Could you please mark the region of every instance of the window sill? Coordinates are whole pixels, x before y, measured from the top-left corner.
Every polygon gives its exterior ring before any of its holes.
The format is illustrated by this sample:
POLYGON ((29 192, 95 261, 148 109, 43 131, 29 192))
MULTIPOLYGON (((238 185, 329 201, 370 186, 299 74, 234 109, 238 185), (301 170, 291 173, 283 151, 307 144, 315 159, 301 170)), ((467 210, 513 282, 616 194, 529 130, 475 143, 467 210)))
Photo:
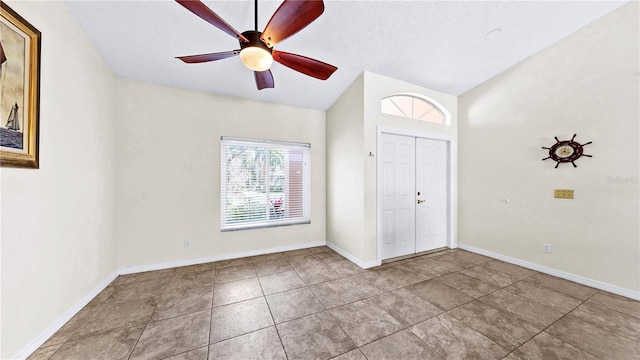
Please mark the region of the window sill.
POLYGON ((300 220, 302 221, 290 222, 276 222, 245 224, 241 224, 229 226, 230 227, 221 228, 221 232, 227 232, 245 230, 262 229, 266 228, 279 227, 310 224, 312 222, 309 220, 300 220))

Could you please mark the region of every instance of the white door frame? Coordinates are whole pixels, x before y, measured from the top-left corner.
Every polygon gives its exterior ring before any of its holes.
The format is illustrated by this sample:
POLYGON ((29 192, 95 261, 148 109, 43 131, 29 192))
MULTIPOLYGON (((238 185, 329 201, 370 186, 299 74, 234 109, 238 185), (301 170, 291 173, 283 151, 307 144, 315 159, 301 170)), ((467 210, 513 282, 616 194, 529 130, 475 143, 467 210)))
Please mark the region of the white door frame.
MULTIPOLYGON (((398 135, 437 140, 442 140, 447 142, 449 167, 447 174, 448 187, 447 192, 449 213, 448 216, 448 223, 447 246, 451 248, 457 248, 457 240, 455 231, 457 222, 457 196, 457 148, 455 139, 452 135, 420 131, 408 129, 382 126, 377 126, 376 148, 377 154, 381 154, 381 134, 388 134, 398 135)), ((382 263, 382 244, 383 240, 382 221, 382 208, 380 202, 382 195, 382 167, 380 163, 380 157, 376 158, 376 183, 377 193, 376 204, 376 215, 377 261, 378 265, 382 263)))

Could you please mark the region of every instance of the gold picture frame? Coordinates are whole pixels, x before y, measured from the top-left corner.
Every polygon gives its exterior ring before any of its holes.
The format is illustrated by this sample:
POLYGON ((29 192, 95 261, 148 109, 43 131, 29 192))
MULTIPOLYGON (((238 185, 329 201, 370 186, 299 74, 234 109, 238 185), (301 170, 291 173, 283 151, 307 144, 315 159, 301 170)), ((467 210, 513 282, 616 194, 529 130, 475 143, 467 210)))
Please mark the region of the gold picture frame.
POLYGON ((39 118, 40 57, 41 33, 34 27, 3 2, 0 8, 0 134, 0 166, 5 167, 38 168, 39 118))

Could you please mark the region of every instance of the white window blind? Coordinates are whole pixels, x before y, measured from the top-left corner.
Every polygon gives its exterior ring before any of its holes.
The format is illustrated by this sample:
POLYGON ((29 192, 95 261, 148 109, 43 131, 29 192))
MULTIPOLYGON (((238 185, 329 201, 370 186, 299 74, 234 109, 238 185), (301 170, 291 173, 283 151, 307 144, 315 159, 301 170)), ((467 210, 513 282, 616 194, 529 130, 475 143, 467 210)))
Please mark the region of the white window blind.
POLYGON ((221 231, 310 223, 310 144, 240 139, 224 137, 221 140, 221 231))

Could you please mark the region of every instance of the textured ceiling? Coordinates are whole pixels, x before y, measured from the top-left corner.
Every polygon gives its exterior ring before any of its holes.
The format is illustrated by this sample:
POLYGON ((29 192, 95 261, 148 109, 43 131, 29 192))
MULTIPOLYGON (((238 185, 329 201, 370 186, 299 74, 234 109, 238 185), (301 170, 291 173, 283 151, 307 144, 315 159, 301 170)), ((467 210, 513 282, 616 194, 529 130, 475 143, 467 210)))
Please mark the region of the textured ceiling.
MULTIPOLYGON (((326 81, 312 79, 274 62, 272 69, 276 88, 257 91, 252 72, 243 66, 238 57, 202 64, 184 64, 174 56, 226 51, 239 48, 236 40, 192 14, 174 1, 66 1, 70 10, 117 76, 125 78, 267 102, 321 110, 327 110, 360 73, 365 70, 458 96, 532 55, 623 4, 616 1, 326 1, 324 14, 309 26, 276 46, 278 50, 300 54, 330 63, 340 68, 326 81)), ((214 11, 240 32, 253 29, 253 0, 203 1, 214 11)), ((281 1, 260 1, 258 26, 261 31, 281 1)))

